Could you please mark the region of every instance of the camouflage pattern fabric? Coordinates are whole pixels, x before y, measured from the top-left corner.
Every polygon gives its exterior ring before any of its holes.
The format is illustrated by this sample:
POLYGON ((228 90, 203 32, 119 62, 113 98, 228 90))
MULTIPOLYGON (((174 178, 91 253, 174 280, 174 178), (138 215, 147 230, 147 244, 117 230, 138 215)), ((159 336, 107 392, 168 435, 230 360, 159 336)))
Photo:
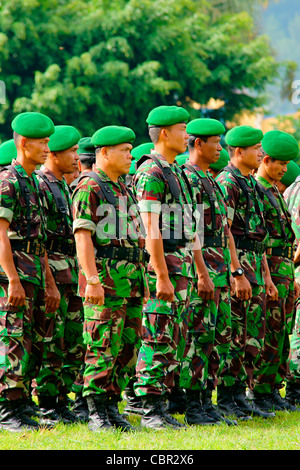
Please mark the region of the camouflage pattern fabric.
POLYGON ((46 226, 48 263, 61 295, 61 300, 59 308, 54 314, 46 316, 46 333, 43 364, 36 380, 35 394, 39 395, 58 396, 60 392, 63 396, 72 390, 72 384, 84 361, 85 350, 82 337, 83 331, 83 307, 81 297, 77 295, 78 283, 78 265, 75 253, 75 243, 72 226, 73 222, 71 193, 65 180, 58 180, 48 168, 42 166, 41 170, 51 183, 55 183, 59 190, 61 198, 65 200, 67 211, 65 217, 57 206, 54 196, 48 185, 40 175, 38 175, 39 186, 44 210, 46 226), (57 248, 51 249, 51 241, 63 241, 74 247, 74 253, 65 253, 57 248))
MULTIPOLYGON (((34 172, 30 178, 21 165, 15 160, 11 163, 24 180, 30 196, 30 212, 29 216, 30 222, 30 231, 28 234, 28 225, 26 217, 26 202, 21 192, 19 183, 17 178, 10 169, 4 169, 0 174, 0 217, 6 219, 10 224, 8 230, 8 237, 12 240, 22 240, 26 239, 35 240, 42 242, 46 242, 46 234, 44 228, 44 219, 38 189, 38 182, 34 172)), ((22 280, 31 282, 40 286, 44 286, 45 272, 45 267, 44 258, 33 254, 29 254, 13 249, 14 261, 19 278, 22 280)), ((0 266, 0 280, 7 281, 6 275, 0 266)))
POLYGON ((84 303, 84 341, 87 349, 85 363, 83 396, 105 393, 109 396, 116 395, 120 396, 124 390, 130 378, 134 375, 137 358, 138 349, 140 345, 141 337, 141 321, 142 299, 137 297, 131 298, 122 298, 106 295, 104 306, 95 306, 90 304, 84 303))
POLYGON ((22 285, 25 291, 26 297, 26 306, 22 307, 15 307, 8 305, 8 296, 7 298, 8 287, 8 283, 0 283, 0 348, 1 352, 0 365, 0 401, 5 400, 28 399, 28 391, 25 384, 32 381, 37 375, 42 362, 43 350, 43 341, 45 333, 45 298, 44 289, 31 282, 26 281, 22 281, 22 285))
MULTIPOLYGON (((135 201, 128 192, 125 185, 120 179, 118 183, 113 183, 103 171, 95 167, 94 169, 100 176, 102 180, 109 184, 117 200, 117 211, 119 216, 120 232, 120 239, 116 239, 115 230, 115 223, 101 210, 101 206, 108 209, 108 204, 103 194, 99 196, 99 187, 95 180, 86 176, 77 186, 73 194, 73 211, 74 217, 73 230, 80 228, 91 231, 94 246, 101 252, 101 247, 110 246, 132 248, 144 248, 145 240, 140 225, 140 219, 135 201)), ((132 297, 143 297, 146 287, 145 265, 139 263, 122 260, 103 258, 97 258, 96 263, 100 281, 108 295, 127 298, 132 297)), ((80 294, 83 298, 86 285, 84 274, 80 268, 79 282, 80 286, 80 294)))
MULTIPOLYGON (((288 370, 286 380, 291 382, 300 384, 300 307, 300 300, 299 297, 295 303, 295 321, 291 336, 290 337, 290 352, 288 362, 288 370)), ((300 178, 298 177, 286 190, 283 195, 291 215, 292 221, 292 226, 296 239, 295 245, 298 246, 300 239, 300 178)), ((295 267, 295 278, 299 285, 300 283, 300 266, 295 267)))
POLYGON ((204 221, 204 240, 205 246, 202 250, 204 261, 210 277, 215 284, 215 298, 211 301, 204 301, 197 295, 197 284, 196 279, 191 295, 191 300, 189 306, 188 330, 187 343, 185 349, 180 381, 182 388, 205 389, 207 386, 208 374, 213 386, 217 385, 219 371, 223 368, 225 359, 228 353, 231 335, 230 277, 230 253, 228 245, 229 228, 227 218, 227 210, 223 196, 212 177, 208 174, 206 175, 197 165, 190 162, 197 173, 188 168, 184 169, 193 192, 193 198, 198 205, 203 205, 204 221), (210 200, 197 174, 201 177, 206 179, 211 188, 215 200, 214 205, 215 218, 214 219, 210 200), (208 238, 217 236, 224 241, 224 246, 209 246, 210 242, 208 238))
POLYGON ((50 182, 56 183, 60 191, 61 198, 65 201, 67 210, 66 217, 66 221, 57 207, 54 197, 47 184, 38 174, 37 176, 39 184, 42 202, 46 225, 48 262, 57 285, 58 284, 78 284, 78 267, 75 248, 75 243, 73 233, 73 219, 71 194, 68 186, 65 180, 58 180, 52 172, 46 167, 42 167, 41 170, 50 182), (59 240, 67 242, 74 247, 74 253, 67 255, 56 249, 50 249, 49 247, 51 240, 59 240))
POLYGON ((190 278, 176 275, 170 275, 170 279, 174 287, 175 293, 175 302, 167 302, 156 298, 156 276, 151 273, 147 274, 150 293, 150 300, 143 306, 142 337, 142 343, 139 351, 138 360, 136 368, 136 381, 134 385, 135 392, 137 396, 143 396, 148 394, 161 395, 165 395, 170 392, 174 384, 175 375, 179 373, 185 345, 187 332, 187 312, 190 295, 191 285, 190 278))
MULTIPOLYGON (((164 178, 162 171, 155 162, 149 159, 140 165, 135 173, 132 185, 141 212, 148 212, 160 214, 160 230, 163 238, 168 238, 173 225, 178 232, 182 237, 183 231, 190 237, 192 237, 196 229, 194 221, 191 214, 195 207, 189 193, 182 175, 182 170, 176 162, 169 164, 165 158, 154 151, 152 151, 158 159, 163 167, 170 169, 175 177, 180 190, 178 205, 164 178), (183 221, 183 217, 185 213, 189 215, 183 221), (179 212, 172 211, 176 206, 179 212), (184 223, 181 227, 182 220, 184 223)), ((169 273, 188 277, 192 277, 191 267, 193 263, 190 244, 178 247, 172 252, 165 252, 165 260, 169 273)), ((148 272, 154 272, 150 259, 148 266, 148 272)))
POLYGON ((220 287, 215 287, 214 300, 203 301, 197 294, 197 284, 195 283, 191 296, 189 307, 188 328, 187 338, 182 362, 180 378, 180 386, 185 389, 202 390, 206 389, 208 381, 214 389, 218 382, 218 378, 220 371, 224 368, 230 346, 231 332, 231 317, 230 290, 228 286, 220 287))
MULTIPOLYGON (((104 289, 105 297, 104 305, 100 306, 84 302, 84 324, 83 337, 86 349, 83 396, 105 393, 109 395, 121 395, 129 380, 134 374, 138 351, 141 338, 141 323, 143 299, 147 289, 147 284, 144 265, 139 262, 97 257, 96 262, 99 278, 104 289)), ((120 246, 130 248, 144 248, 145 242, 134 200, 121 179, 116 184, 101 170, 94 166, 94 170, 109 185, 116 198, 117 204, 116 208, 120 224, 120 238, 116 239, 114 223, 107 223, 107 232, 104 231, 102 222, 106 223, 104 214, 101 210, 101 206, 107 206, 107 202, 96 181, 88 176, 79 182, 73 194, 74 231, 79 228, 90 230, 94 245, 101 257, 101 246, 120 246)), ((86 280, 84 274, 80 269, 79 288, 81 297, 85 296, 86 280)))
MULTIPOLYGON (((247 383, 248 387, 253 388, 254 378, 259 367, 260 355, 263 347, 266 325, 266 298, 263 274, 263 253, 237 248, 236 250, 239 261, 252 288, 252 297, 250 301, 242 301, 233 295, 231 299, 232 331, 230 348, 225 367, 221 374, 221 381, 227 386, 233 386, 237 379, 247 383)), ((247 211, 247 199, 232 174, 226 169, 220 172, 216 180, 221 188, 228 207, 228 219, 232 221, 231 230, 235 240, 246 235, 248 239, 266 243, 268 236, 264 218, 264 204, 256 188, 256 182, 252 175, 246 177, 230 162, 228 166, 241 178, 248 187, 251 195, 250 200, 250 206, 247 211), (249 233, 246 232, 246 222, 249 217, 249 233)))
MULTIPOLYGON (((83 341, 83 310, 82 299, 77 294, 77 284, 58 284, 58 288, 61 296, 60 306, 53 316, 46 319, 46 337, 45 341, 43 362, 35 382, 35 393, 39 396, 65 396, 74 390, 74 384, 84 362, 85 352, 85 347, 83 341)), ((78 385, 77 392, 79 392, 78 385)))
MULTIPOLYGON (((187 310, 192 282, 192 264, 193 260, 190 243, 178 246, 172 251, 165 250, 165 259, 170 279, 174 287, 175 293, 175 302, 166 302, 156 298, 156 275, 150 260, 148 266, 147 275, 150 293, 150 299, 143 309, 143 328, 142 341, 136 371, 135 393, 139 396, 150 394, 163 395, 170 392, 174 384, 174 378, 179 375, 186 337, 187 327, 187 310)), ((185 209, 189 216, 185 221, 184 227, 177 226, 179 240, 182 236, 184 231, 191 239, 196 229, 194 220, 190 215, 194 207, 182 174, 182 170, 177 163, 169 164, 165 158, 152 150, 162 166, 171 170, 175 178, 180 191, 178 201, 175 200, 161 170, 154 160, 148 159, 138 167, 133 179, 132 185, 139 204, 139 208, 141 212, 160 214, 160 224, 159 228, 164 239, 171 233, 173 227, 182 220, 185 209), (168 210, 175 207, 181 215, 176 218, 176 211, 168 210)))
POLYGON ((267 248, 266 252, 268 265, 272 279, 277 288, 279 296, 278 301, 266 300, 266 335, 262 357, 261 366, 254 389, 258 393, 270 393, 276 388, 283 388, 287 370, 287 361, 290 349, 289 336, 293 328, 294 320, 294 264, 293 259, 272 254, 272 248, 282 247, 283 248, 290 247, 292 257, 293 253, 293 245, 295 237, 291 225, 291 220, 286 203, 276 187, 267 182, 265 179, 258 175, 257 179, 263 188, 271 190, 278 203, 280 210, 280 218, 283 225, 281 225, 276 210, 266 194, 264 201, 265 205, 265 219, 269 235, 267 243, 267 248))
MULTIPOLYGON (((228 207, 227 218, 232 221, 231 230, 234 238, 246 236, 246 217, 249 216, 249 233, 248 238, 259 242, 267 241, 267 230, 265 226, 265 222, 263 217, 264 205, 256 189, 256 181, 250 174, 248 178, 242 175, 240 171, 230 162, 228 166, 232 168, 238 177, 242 178, 244 182, 252 193, 253 197, 251 198, 249 210, 247 210, 247 202, 244 193, 237 184, 235 179, 229 171, 222 170, 216 179, 224 195, 225 201, 228 207)), ((252 251, 237 249, 237 253, 241 266, 244 270, 246 276, 250 283, 260 285, 264 285, 262 262, 263 255, 252 251)))

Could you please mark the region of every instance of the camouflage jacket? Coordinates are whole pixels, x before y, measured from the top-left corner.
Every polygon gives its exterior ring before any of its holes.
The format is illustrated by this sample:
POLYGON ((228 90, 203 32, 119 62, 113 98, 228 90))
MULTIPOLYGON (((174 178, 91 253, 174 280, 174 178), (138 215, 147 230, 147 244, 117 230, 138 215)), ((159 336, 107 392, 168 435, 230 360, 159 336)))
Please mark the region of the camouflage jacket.
MULTIPOLYGON (((236 181, 235 177, 225 168, 219 174, 216 179, 223 193, 228 209, 228 219, 232 221, 231 230, 234 239, 237 240, 241 237, 258 242, 266 242, 268 236, 264 218, 264 204, 257 190, 255 178, 251 175, 246 177, 230 162, 229 166, 238 177, 243 179, 242 180, 249 190, 250 198, 250 205, 247 209, 247 200, 242 190, 236 181)), ((263 262, 262 264, 263 252, 259 253, 249 250, 236 248, 239 261, 250 283, 264 285, 263 272, 263 262)))
MULTIPOLYGON (((73 202, 73 230, 82 229, 90 231, 95 249, 101 254, 101 248, 110 247, 123 247, 128 249, 135 248, 143 249, 145 245, 145 238, 141 226, 136 201, 121 180, 114 182, 100 169, 95 166, 93 169, 109 187, 116 199, 116 209, 109 204, 97 182, 89 176, 85 176, 78 184, 72 196, 73 202)), ((145 265, 138 262, 108 258, 95 257, 100 280, 106 291, 107 295, 116 295, 122 297, 138 297, 143 296, 146 288, 145 265)), ((81 275, 79 279, 80 285, 80 295, 84 297, 85 285, 85 280, 81 275)))
MULTIPOLYGON (((177 202, 171 191, 169 185, 166 181, 161 168, 150 158, 145 161, 138 167, 136 172, 132 181, 132 186, 138 201, 140 211, 155 213, 160 215, 160 230, 163 240, 167 240, 171 238, 171 233, 174 228, 180 240, 184 237, 192 239, 195 235, 196 227, 191 213, 194 209, 193 202, 190 197, 183 175, 183 171, 176 162, 169 164, 165 158, 154 151, 152 152, 163 167, 172 171, 179 189, 179 196, 177 202)), ((192 277, 191 267, 193 261, 190 242, 185 244, 180 244, 173 250, 165 249, 165 258, 167 267, 169 273, 183 276, 192 277)), ((154 270, 150 260, 148 267, 148 271, 153 273, 154 270)))
MULTIPOLYGON (((8 169, 3 169, 0 173, 0 217, 9 221, 8 236, 11 241, 14 261, 19 278, 24 281, 28 281, 40 285, 44 285, 45 273, 45 262, 44 258, 33 254, 24 253, 13 248, 14 240, 23 241, 36 240, 43 244, 46 241, 45 222, 43 215, 37 179, 34 173, 29 177, 21 165, 15 160, 11 163, 25 183, 28 190, 30 202, 30 210, 27 214, 26 200, 22 194, 19 182, 12 170, 8 169)), ((6 282, 7 278, 2 268, 0 266, 0 279, 6 282)))
POLYGON ((230 280, 230 263, 231 261, 229 247, 229 227, 227 217, 227 209, 223 195, 215 180, 211 177, 209 173, 205 174, 200 167, 195 164, 188 161, 187 163, 193 167, 194 171, 186 166, 183 167, 193 192, 193 198, 199 206, 202 205, 203 209, 203 221, 204 248, 202 249, 204 261, 208 270, 210 276, 213 280, 216 287, 222 287, 229 284, 230 280), (204 182, 210 186, 212 191, 212 201, 203 184, 204 182), (224 244, 224 246, 219 245, 216 240, 218 237, 224 244), (216 246, 212 246, 212 239, 216 241, 216 246))
POLYGON ((265 218, 266 224, 269 236, 268 235, 266 254, 271 276, 281 276, 279 277, 294 279, 293 245, 294 245, 295 236, 292 228, 291 217, 286 204, 282 196, 276 186, 272 186, 268 181, 259 175, 256 178, 262 188, 271 192, 278 204, 278 213, 267 194, 264 196, 265 218), (272 254, 271 250, 275 248, 290 248, 290 253, 291 259, 285 257, 272 254))
MULTIPOLYGON (((298 246, 300 239, 300 178, 298 177, 286 190, 283 195, 290 213, 291 215, 292 226, 295 236, 295 245, 298 246)), ((295 270, 295 277, 300 284, 300 265, 295 270)))
POLYGON ((78 266, 76 256, 75 242, 73 234, 73 219, 71 193, 69 188, 64 179, 60 181, 55 176, 47 167, 42 167, 41 171, 47 178, 50 183, 54 183, 58 188, 66 209, 65 215, 60 211, 56 203, 55 198, 49 186, 39 173, 37 176, 39 183, 46 224, 47 243, 46 242, 49 265, 55 280, 59 284, 77 284, 78 280, 78 266), (55 241, 60 243, 55 245, 55 241))

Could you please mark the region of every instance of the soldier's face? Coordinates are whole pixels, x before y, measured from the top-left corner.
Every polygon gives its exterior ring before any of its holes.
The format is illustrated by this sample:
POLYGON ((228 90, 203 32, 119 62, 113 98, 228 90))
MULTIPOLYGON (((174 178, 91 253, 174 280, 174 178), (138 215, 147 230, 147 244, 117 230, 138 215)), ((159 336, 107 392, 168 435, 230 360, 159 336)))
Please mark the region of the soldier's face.
POLYGON ((26 158, 36 165, 44 164, 48 156, 50 151, 48 146, 49 138, 45 138, 39 139, 34 139, 22 138, 22 144, 25 151, 26 158))
POLYGON ((106 161, 110 168, 115 174, 122 175, 128 173, 131 165, 132 156, 131 155, 132 145, 129 143, 121 144, 107 148, 106 155, 106 161))
POLYGON ((258 169, 262 161, 263 156, 261 144, 259 142, 259 144, 245 148, 242 153, 243 157, 243 162, 249 169, 254 169, 254 170, 258 169))
POLYGON ((72 147, 63 151, 57 152, 55 152, 55 163, 59 170, 64 174, 70 174, 79 169, 78 165, 79 159, 77 152, 78 148, 77 144, 72 147))
POLYGON ((172 150, 177 151, 179 155, 180 154, 185 152, 187 148, 188 141, 188 137, 189 137, 186 131, 186 124, 184 123, 179 123, 174 125, 170 126, 166 129, 166 142, 169 148, 172 148, 172 150))
POLYGON ((218 161, 222 147, 220 144, 220 136, 212 136, 207 138, 206 142, 200 139, 201 145, 201 149, 202 159, 204 159, 206 163, 210 164, 218 161))
POLYGON ((267 156, 263 159, 264 166, 265 164, 265 169, 269 177, 274 181, 280 181, 282 177, 283 177, 287 170, 287 164, 290 162, 286 162, 278 160, 271 160, 271 158, 267 156))

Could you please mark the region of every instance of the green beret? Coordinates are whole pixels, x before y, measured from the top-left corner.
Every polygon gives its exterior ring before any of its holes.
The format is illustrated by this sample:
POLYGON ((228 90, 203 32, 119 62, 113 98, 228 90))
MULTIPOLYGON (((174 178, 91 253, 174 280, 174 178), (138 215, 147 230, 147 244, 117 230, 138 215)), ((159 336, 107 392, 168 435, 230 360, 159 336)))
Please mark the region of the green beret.
POLYGON ((6 165, 11 164, 12 160, 17 157, 17 147, 16 149, 15 143, 13 139, 3 142, 0 146, 0 165, 2 166, 6 165))
POLYGON ((297 140, 291 135, 285 132, 277 130, 271 130, 265 134, 262 140, 262 147, 265 153, 272 158, 277 159, 283 161, 287 161, 294 160, 298 157, 299 151, 299 146, 297 140))
POLYGON ((227 132, 225 139, 226 144, 233 147, 240 147, 244 148, 255 145, 262 141, 263 136, 263 132, 259 129, 254 128, 250 126, 245 125, 241 126, 237 126, 227 132))
POLYGON ((78 143, 80 139, 80 133, 75 127, 67 125, 60 125, 55 127, 55 131, 50 138, 48 146, 51 152, 57 152, 66 150, 72 147, 78 143))
POLYGON ((219 171, 225 167, 228 163, 230 159, 228 152, 224 149, 222 149, 220 153, 220 156, 217 162, 210 164, 209 168, 210 168, 215 171, 219 171))
POLYGON ((83 154, 95 154, 95 147, 92 143, 91 141, 91 137, 84 137, 80 139, 78 143, 79 146, 78 151, 78 155, 83 154))
POLYGON ((176 156, 176 159, 175 159, 179 166, 183 165, 189 158, 189 155, 187 154, 180 154, 176 156))
POLYGON ((184 108, 175 106, 159 106, 150 111, 146 121, 150 127, 153 126, 159 127, 164 126, 168 126, 183 122, 187 122, 190 116, 188 112, 184 108))
POLYGON ((132 149, 131 154, 134 159, 137 160, 144 155, 147 154, 151 153, 151 150, 154 149, 154 144, 150 142, 148 143, 144 143, 132 149))
POLYGON ((36 112, 26 112, 20 114, 15 117, 11 124, 12 129, 17 133, 22 136, 30 138, 43 138, 48 137, 54 133, 55 129, 53 121, 47 116, 43 114, 36 112))
POLYGON ((198 118, 200 119, 195 119, 189 122, 186 129, 187 133, 192 135, 207 136, 214 136, 221 135, 225 132, 225 128, 223 124, 219 121, 215 119, 205 118, 198 118))
POLYGON ((285 174, 281 179, 281 181, 284 185, 288 187, 289 186, 293 183, 300 174, 300 167, 293 161, 289 161, 289 162, 287 165, 287 170, 285 174))
POLYGON ((132 143, 135 139, 135 134, 133 130, 127 127, 120 126, 116 126, 112 125, 113 126, 108 126, 101 128, 94 133, 92 137, 92 142, 96 147, 109 146, 113 146, 118 145, 124 143, 132 143))

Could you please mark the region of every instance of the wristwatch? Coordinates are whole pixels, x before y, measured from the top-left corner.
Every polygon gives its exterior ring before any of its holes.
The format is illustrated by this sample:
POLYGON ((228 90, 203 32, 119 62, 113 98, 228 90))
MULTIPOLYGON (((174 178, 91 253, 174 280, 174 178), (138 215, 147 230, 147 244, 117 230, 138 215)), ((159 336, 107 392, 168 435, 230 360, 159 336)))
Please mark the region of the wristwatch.
POLYGON ((232 275, 233 277, 242 276, 244 274, 244 270, 241 268, 237 268, 237 271, 236 269, 233 273, 232 271, 232 275))
POLYGON ((91 285, 95 285, 99 283, 100 281, 98 275, 94 275, 92 276, 88 279, 87 280, 87 284, 91 285))

